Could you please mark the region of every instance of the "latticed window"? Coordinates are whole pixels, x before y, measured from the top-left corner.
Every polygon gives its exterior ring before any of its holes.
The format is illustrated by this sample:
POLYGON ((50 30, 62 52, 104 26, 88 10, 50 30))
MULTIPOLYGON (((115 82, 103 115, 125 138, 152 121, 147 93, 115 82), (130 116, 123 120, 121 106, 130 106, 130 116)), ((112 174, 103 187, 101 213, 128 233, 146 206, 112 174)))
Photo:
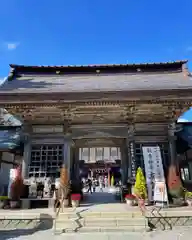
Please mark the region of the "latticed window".
POLYGON ((136 143, 135 146, 135 150, 136 166, 136 170, 139 167, 141 167, 145 173, 144 169, 145 167, 144 168, 144 163, 142 147, 147 146, 159 146, 161 150, 161 155, 163 164, 165 171, 166 171, 169 165, 169 156, 168 143, 161 143, 157 144, 151 143, 152 144, 148 143, 147 144, 143 143, 145 144, 140 143, 136 143))
POLYGON ((59 173, 59 170, 62 165, 63 161, 63 145, 34 145, 33 147, 32 145, 31 156, 31 160, 29 168, 29 177, 58 177, 59 173))

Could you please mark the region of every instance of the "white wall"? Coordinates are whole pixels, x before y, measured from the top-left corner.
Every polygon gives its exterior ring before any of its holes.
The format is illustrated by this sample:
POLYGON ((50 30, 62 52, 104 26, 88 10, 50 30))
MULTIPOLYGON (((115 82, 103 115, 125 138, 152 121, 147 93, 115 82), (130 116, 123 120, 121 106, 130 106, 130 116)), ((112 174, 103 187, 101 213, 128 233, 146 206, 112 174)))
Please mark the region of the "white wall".
POLYGON ((1 196, 4 187, 8 186, 9 181, 9 177, 10 169, 13 168, 13 164, 14 160, 15 159, 14 154, 6 152, 3 152, 2 155, 1 161, 7 161, 5 162, 1 162, 0 169, 0 194, 1 196))

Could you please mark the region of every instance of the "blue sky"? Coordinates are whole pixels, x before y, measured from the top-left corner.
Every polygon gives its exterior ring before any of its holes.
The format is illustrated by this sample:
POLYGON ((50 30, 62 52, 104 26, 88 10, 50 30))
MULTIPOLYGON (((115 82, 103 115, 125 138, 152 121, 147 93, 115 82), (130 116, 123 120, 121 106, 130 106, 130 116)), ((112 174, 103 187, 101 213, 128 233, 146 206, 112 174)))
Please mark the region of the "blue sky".
MULTIPOLYGON (((192 43, 191 18, 192 0, 163 0, 159 1, 145 0, 146 1, 138 0, 133 1, 123 0, 99 0, 95 1, 85 0, 72 0, 68 1, 62 0, 35 0, 31 1, 17 0, 2 0, 0 4, 1 9, 0 20, 0 76, 5 77, 9 71, 8 67, 9 63, 25 64, 32 65, 69 65, 73 64, 118 63, 150 62, 161 61, 169 61, 181 59, 188 59, 190 68, 192 71, 192 43)), ((186 118, 192 117, 192 113, 186 118)))

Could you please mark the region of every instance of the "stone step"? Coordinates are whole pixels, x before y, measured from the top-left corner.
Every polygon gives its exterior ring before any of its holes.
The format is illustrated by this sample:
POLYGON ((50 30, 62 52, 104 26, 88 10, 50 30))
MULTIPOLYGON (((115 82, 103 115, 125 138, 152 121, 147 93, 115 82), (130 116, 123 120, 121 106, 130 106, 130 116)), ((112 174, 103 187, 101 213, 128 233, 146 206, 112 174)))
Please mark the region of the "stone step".
POLYGON ((87 218, 133 218, 142 217, 142 213, 140 211, 136 212, 96 212, 87 211, 83 212, 70 213, 61 213, 60 212, 59 217, 64 219, 65 218, 76 218, 78 215, 78 217, 87 218))
POLYGON ((62 219, 58 218, 56 221, 56 232, 61 232, 59 233, 66 232, 78 232, 76 231, 84 232, 110 232, 112 231, 116 232, 127 231, 127 232, 144 231, 146 228, 146 222, 145 218, 132 218, 134 219, 128 218, 88 218, 86 219, 82 218, 74 220, 70 219, 62 219))
POLYGON ((80 219, 79 221, 82 226, 115 226, 145 226, 145 219, 143 218, 109 218, 82 218, 84 219, 80 219))
POLYGON ((126 226, 122 227, 89 227, 71 228, 72 227, 66 228, 56 228, 55 233, 55 234, 70 233, 78 232, 83 233, 89 233, 106 232, 115 232, 113 233, 122 232, 145 232, 147 231, 145 227, 137 226, 126 226))
POLYGON ((82 226, 120 226, 145 226, 146 222, 145 218, 137 218, 133 219, 121 218, 104 218, 106 219, 99 218, 83 219, 85 218, 79 219, 62 219, 58 218, 56 221, 56 225, 65 226, 76 224, 78 224, 82 226))
POLYGON ((81 226, 74 221, 69 221, 71 222, 64 222, 66 223, 61 222, 57 222, 56 225, 55 230, 56 228, 56 231, 70 232, 69 231, 75 232, 76 230, 77 229, 81 227, 83 226, 81 226))
POLYGON ((67 220, 68 219, 75 219, 79 217, 77 213, 76 215, 76 212, 72 213, 59 213, 58 217, 56 218, 65 219, 67 220))
POLYGON ((127 226, 121 227, 117 226, 119 227, 83 227, 76 230, 77 232, 86 233, 107 232, 145 232, 146 230, 146 228, 142 226, 127 226))
POLYGON ((141 211, 140 210, 136 211, 134 210, 130 211, 132 210, 128 211, 129 210, 121 211, 115 211, 109 210, 111 211, 85 211, 81 212, 82 215, 87 214, 85 215, 89 214, 90 215, 95 214, 110 215, 120 215, 118 214, 123 215, 141 215, 141 211))

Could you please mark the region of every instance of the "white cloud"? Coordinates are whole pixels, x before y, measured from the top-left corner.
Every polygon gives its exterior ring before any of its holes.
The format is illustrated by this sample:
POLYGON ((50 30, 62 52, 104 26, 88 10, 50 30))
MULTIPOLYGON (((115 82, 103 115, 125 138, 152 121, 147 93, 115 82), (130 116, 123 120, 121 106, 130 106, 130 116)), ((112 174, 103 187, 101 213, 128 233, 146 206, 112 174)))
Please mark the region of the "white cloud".
POLYGON ((8 42, 10 43, 6 43, 6 45, 7 49, 11 51, 11 50, 15 50, 19 45, 19 43, 17 42, 8 42))
POLYGON ((177 122, 181 122, 180 123, 184 122, 188 122, 190 121, 184 118, 179 118, 177 122))
POLYGON ((188 46, 186 49, 187 52, 192 52, 192 46, 188 46))

